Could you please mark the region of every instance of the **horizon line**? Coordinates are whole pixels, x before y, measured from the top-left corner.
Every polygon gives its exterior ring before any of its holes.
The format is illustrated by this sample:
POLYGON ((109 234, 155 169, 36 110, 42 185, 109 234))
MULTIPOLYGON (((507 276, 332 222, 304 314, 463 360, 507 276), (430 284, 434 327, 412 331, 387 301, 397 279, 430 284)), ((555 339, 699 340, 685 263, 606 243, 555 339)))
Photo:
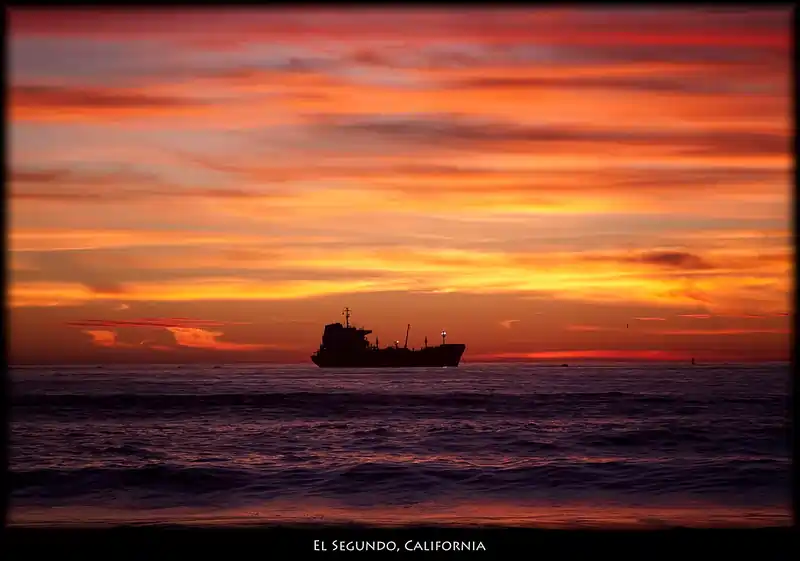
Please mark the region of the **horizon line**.
MULTIPOLYGON (((237 361, 233 362, 219 362, 200 360, 185 362, 136 362, 132 361, 108 362, 37 363, 27 362, 8 364, 8 368, 29 367, 49 367, 116 366, 189 366, 202 365, 225 366, 251 365, 286 366, 315 366, 312 361, 302 362, 237 361)), ((682 363, 691 364, 691 360, 659 359, 619 360, 595 360, 589 359, 573 360, 569 362, 554 360, 532 360, 507 359, 503 360, 466 362, 462 361, 458 366, 448 368, 458 368, 462 366, 490 364, 530 364, 554 366, 559 366, 570 363, 575 365, 584 364, 596 365, 611 364, 645 364, 660 363, 669 364, 682 363)), ((694 365, 748 365, 771 364, 791 364, 793 359, 749 360, 740 359, 732 361, 722 361, 716 360, 698 362, 694 365)), ((404 368, 386 367, 388 368, 375 368, 385 370, 403 370, 404 368)))

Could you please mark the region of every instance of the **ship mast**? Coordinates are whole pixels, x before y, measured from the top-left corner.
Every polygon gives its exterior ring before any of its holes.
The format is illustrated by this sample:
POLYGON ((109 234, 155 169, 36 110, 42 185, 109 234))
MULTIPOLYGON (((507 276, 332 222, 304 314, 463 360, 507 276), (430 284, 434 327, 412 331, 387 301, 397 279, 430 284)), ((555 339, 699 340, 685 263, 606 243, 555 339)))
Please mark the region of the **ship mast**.
POLYGON ((409 323, 407 327, 407 332, 406 334, 404 348, 407 348, 408 340, 409 333, 411 325, 409 323))
POLYGON ((349 328, 350 311, 349 307, 345 307, 343 312, 342 315, 344 315, 346 319, 346 327, 349 328))

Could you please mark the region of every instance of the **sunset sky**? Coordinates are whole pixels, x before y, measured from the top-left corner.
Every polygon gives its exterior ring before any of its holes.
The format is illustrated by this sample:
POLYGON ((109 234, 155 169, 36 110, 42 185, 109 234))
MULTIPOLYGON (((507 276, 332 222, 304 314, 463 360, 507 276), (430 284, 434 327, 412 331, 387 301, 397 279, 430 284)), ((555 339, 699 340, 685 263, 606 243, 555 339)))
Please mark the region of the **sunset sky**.
POLYGON ((366 11, 230 9, 12 11, 9 15, 9 301, 11 363, 72 363, 232 361, 309 362, 325 324, 341 320, 345 305, 353 310, 352 322, 374 330, 382 345, 403 339, 411 322, 410 347, 447 329, 449 342, 467 344, 464 362, 512 359, 571 360, 783 360, 788 357, 792 282, 791 13, 785 9, 666 9, 386 10, 366 11))

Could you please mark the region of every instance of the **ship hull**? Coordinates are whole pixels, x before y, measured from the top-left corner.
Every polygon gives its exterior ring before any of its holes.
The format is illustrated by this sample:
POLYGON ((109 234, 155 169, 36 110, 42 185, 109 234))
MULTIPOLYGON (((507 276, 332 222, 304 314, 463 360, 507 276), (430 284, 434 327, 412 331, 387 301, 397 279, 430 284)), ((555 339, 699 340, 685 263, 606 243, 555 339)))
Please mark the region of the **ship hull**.
POLYGON ((322 368, 410 368, 433 367, 457 367, 466 348, 464 344, 446 344, 436 347, 430 347, 417 350, 410 350, 402 348, 371 349, 354 353, 319 353, 312 355, 311 360, 318 366, 322 368))

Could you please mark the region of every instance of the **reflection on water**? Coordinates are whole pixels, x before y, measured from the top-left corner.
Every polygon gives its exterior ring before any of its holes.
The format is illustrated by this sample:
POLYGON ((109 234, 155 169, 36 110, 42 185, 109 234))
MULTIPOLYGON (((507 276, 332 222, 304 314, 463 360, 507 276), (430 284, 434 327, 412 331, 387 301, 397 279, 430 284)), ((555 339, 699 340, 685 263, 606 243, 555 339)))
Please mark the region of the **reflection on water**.
POLYGON ((605 504, 601 505, 579 504, 562 505, 554 504, 526 505, 510 503, 448 504, 426 503, 394 507, 355 507, 329 502, 286 502, 277 501, 247 508, 211 511, 198 508, 167 508, 141 511, 90 507, 77 508, 68 506, 10 512, 9 525, 83 526, 175 524, 179 525, 240 526, 282 524, 356 524, 390 527, 430 525, 468 526, 472 525, 550 528, 611 528, 708 527, 751 527, 790 526, 789 505, 782 507, 729 507, 701 503, 677 506, 638 506, 605 504))

